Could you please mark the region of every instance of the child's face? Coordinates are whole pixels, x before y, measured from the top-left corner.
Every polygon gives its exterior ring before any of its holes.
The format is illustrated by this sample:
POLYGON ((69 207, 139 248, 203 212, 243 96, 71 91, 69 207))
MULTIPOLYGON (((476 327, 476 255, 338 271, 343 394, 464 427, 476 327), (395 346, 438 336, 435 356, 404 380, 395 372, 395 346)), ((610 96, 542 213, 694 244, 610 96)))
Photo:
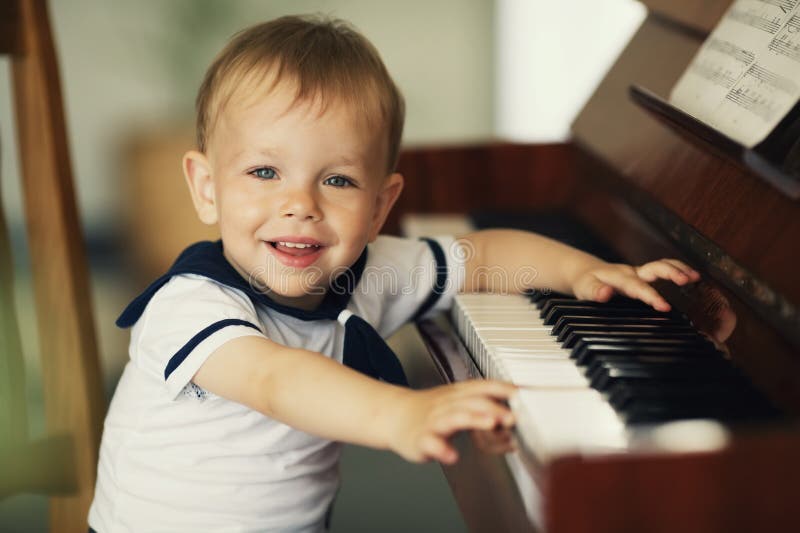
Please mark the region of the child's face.
POLYGON ((317 105, 304 102, 294 103, 294 86, 280 82, 269 94, 243 102, 229 102, 218 119, 205 154, 190 152, 184 157, 184 169, 200 219, 209 224, 219 223, 226 258, 243 276, 280 303, 310 309, 318 305, 331 281, 342 268, 352 265, 368 243, 376 237, 391 207, 402 189, 402 177, 398 174, 386 175, 386 133, 365 127, 352 110, 340 102, 332 101, 322 116, 317 105))

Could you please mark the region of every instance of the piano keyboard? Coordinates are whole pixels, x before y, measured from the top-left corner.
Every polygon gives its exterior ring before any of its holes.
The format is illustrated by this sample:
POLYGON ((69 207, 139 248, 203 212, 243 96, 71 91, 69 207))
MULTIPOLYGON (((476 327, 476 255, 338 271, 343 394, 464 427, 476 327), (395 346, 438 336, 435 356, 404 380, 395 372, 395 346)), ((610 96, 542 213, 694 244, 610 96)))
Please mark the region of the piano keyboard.
POLYGON ((676 312, 660 313, 638 301, 620 298, 605 304, 577 300, 554 294, 535 293, 531 295, 464 294, 457 297, 453 310, 453 324, 484 377, 511 381, 522 388, 511 404, 517 418, 517 431, 526 447, 541 461, 565 453, 608 453, 628 450, 635 439, 663 423, 691 419, 711 419, 726 423, 760 419, 773 413, 771 407, 734 369, 713 344, 693 328, 687 318, 676 312))

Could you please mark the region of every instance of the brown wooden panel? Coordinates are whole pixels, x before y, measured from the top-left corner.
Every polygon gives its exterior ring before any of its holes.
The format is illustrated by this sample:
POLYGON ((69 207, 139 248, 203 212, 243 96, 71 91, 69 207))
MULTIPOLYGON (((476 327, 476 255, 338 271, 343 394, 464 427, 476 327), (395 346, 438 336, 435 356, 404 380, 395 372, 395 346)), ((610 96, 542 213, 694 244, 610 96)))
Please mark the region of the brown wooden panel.
POLYGON ((429 147, 404 150, 397 169, 405 176, 405 189, 387 223, 387 232, 397 232, 399 218, 406 213, 467 212, 478 209, 505 208, 550 207, 564 205, 570 197, 576 183, 576 176, 572 159, 573 147, 568 144, 539 145, 492 143, 491 144, 448 147, 429 147))
POLYGON ((800 477, 800 463, 795 458, 800 436, 797 432, 775 430, 758 436, 740 435, 724 450, 707 453, 657 455, 634 455, 594 458, 566 457, 548 466, 545 500, 547 531, 551 533, 636 533, 640 532, 725 533, 740 531, 797 531, 800 524, 795 502, 796 482, 800 477), (580 512, 576 512, 576 502, 580 502, 580 512))
POLYGON ((70 495, 52 497, 50 508, 51 528, 55 531, 86 531, 86 519, 93 492, 105 401, 103 395, 89 289, 84 243, 76 209, 57 65, 45 2, 41 0, 23 0, 21 4, 21 33, 24 53, 12 56, 12 73, 23 182, 29 246, 32 265, 41 354, 47 430, 50 435, 73 435, 78 489, 70 495))

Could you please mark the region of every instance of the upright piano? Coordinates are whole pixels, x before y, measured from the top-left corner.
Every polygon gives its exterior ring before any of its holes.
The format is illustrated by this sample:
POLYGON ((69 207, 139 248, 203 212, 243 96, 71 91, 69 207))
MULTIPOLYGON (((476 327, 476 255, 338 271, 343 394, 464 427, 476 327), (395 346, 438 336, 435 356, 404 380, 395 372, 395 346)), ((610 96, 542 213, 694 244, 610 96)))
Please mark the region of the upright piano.
MULTIPOLYGON (((525 385, 526 401, 516 405, 518 451, 507 457, 485 455, 464 435, 456 440, 462 459, 444 472, 471 531, 644 532, 800 531, 800 284, 800 201, 776 187, 736 149, 665 104, 668 94, 731 0, 647 0, 648 16, 572 124, 572 140, 566 144, 532 145, 502 143, 407 150, 399 163, 408 184, 389 227, 399 228, 401 213, 469 213, 472 227, 511 226, 540 231, 613 260, 639 264, 660 257, 678 257, 701 271, 703 281, 683 288, 666 284, 657 287, 675 307, 664 323, 623 299, 599 308, 546 292, 522 296, 465 296, 452 317, 417 324, 426 359, 440 382, 485 376, 516 380, 525 385), (543 383, 544 369, 524 370, 524 354, 549 353, 556 387, 543 383), (579 319, 565 335, 549 330, 570 317, 579 319), (647 365, 656 362, 655 377, 668 382, 662 391, 647 365), (499 338, 506 351, 482 345, 499 338), (612 426, 593 427, 603 417, 612 419, 612 426), (578 397, 566 394, 584 386, 578 397)), ((431 377, 411 371, 412 386, 431 377)))

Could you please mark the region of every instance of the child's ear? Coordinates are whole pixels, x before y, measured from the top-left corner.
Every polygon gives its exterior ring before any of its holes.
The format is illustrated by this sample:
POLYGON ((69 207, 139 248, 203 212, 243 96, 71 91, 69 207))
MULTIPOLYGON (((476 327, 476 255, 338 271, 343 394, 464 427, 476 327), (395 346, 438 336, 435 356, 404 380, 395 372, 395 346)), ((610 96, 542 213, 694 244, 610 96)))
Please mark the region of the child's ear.
POLYGON ((215 200, 215 193, 214 184, 209 163, 205 155, 197 151, 188 151, 183 158, 183 170, 190 192, 194 206, 201 221, 206 224, 211 225, 217 222, 218 218, 215 200))
POLYGON ((370 243, 376 238, 382 227, 389 213, 399 196, 403 188, 404 183, 404 179, 402 175, 398 173, 393 173, 386 178, 378 195, 376 202, 376 208, 373 217, 372 226, 370 234, 370 243))

